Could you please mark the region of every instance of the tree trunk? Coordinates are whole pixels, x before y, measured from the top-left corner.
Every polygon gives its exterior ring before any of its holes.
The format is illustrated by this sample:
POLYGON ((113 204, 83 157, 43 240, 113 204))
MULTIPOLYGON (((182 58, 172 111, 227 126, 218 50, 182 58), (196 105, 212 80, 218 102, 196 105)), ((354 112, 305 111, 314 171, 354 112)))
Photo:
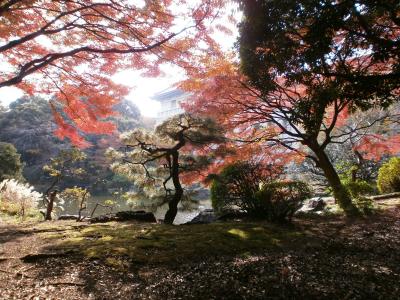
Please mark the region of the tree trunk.
POLYGON ((183 193, 183 189, 180 182, 179 177, 179 154, 180 153, 176 152, 172 154, 172 171, 171 173, 175 191, 174 195, 168 204, 169 208, 165 215, 164 222, 164 223, 169 224, 173 224, 173 222, 177 214, 178 210, 178 205, 182 197, 183 193))
POLYGON ((46 211, 45 220, 52 220, 51 214, 53 209, 55 199, 57 194, 57 190, 54 191, 48 194, 48 200, 47 207, 46 211))
POLYGON ((352 172, 352 181, 355 182, 357 181, 358 177, 358 172, 361 171, 363 166, 364 160, 361 154, 358 150, 354 149, 353 152, 357 159, 357 163, 356 166, 353 167, 352 172))
POLYGON ((87 207, 85 200, 86 202, 86 196, 88 192, 86 191, 82 197, 81 199, 78 213, 78 217, 77 222, 83 221, 82 220, 82 211, 86 209, 87 207))
POLYGON ((357 175, 358 169, 357 167, 353 167, 351 170, 351 180, 352 182, 356 182, 357 180, 357 175))
POLYGON ((350 216, 351 215, 356 215, 358 211, 352 202, 350 194, 342 184, 338 175, 334 167, 325 152, 321 149, 316 147, 313 151, 317 157, 318 165, 323 171, 333 191, 334 197, 337 202, 341 208, 345 211, 346 215, 350 216))

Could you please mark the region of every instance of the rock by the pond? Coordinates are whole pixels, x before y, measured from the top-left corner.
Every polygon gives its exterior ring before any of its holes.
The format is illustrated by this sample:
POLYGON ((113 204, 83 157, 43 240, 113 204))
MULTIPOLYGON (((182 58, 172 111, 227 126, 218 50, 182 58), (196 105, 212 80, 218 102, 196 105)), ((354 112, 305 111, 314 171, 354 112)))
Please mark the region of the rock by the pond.
POLYGON ((67 215, 60 215, 58 218, 58 220, 78 220, 78 215, 71 215, 65 214, 67 215))
POLYGON ((219 219, 217 220, 224 221, 231 220, 242 219, 248 217, 248 215, 246 212, 242 211, 232 211, 227 213, 226 213, 217 218, 219 219))
POLYGON ((102 223, 114 221, 129 221, 133 220, 135 221, 151 223, 156 223, 157 221, 153 213, 149 212, 141 211, 122 211, 114 214, 106 215, 102 215, 91 219, 89 223, 102 223))
POLYGON ((298 211, 299 212, 320 212, 324 210, 327 204, 325 200, 324 199, 319 197, 320 198, 312 198, 307 201, 306 202, 298 211))
POLYGON ((326 203, 323 199, 319 198, 320 199, 313 199, 309 201, 308 206, 312 211, 323 211, 327 204, 326 203))
POLYGON ((118 220, 121 221, 125 221, 134 220, 142 222, 145 222, 156 223, 157 221, 153 213, 149 212, 141 211, 120 211, 122 212, 117 212, 115 215, 118 220))
POLYGON ((217 217, 215 214, 214 210, 210 209, 207 209, 201 212, 195 217, 190 221, 184 224, 206 224, 211 223, 217 221, 218 218, 217 217))
POLYGON ((114 221, 118 221, 118 219, 114 216, 116 215, 101 215, 90 219, 89 223, 104 223, 114 221))

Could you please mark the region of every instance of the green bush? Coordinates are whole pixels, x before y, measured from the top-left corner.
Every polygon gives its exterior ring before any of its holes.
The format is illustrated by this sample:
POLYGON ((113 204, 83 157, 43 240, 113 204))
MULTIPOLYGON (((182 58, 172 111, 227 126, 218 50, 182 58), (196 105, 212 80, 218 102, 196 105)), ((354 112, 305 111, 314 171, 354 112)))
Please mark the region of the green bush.
POLYGON ((344 186, 348 191, 353 199, 359 198, 361 196, 368 195, 372 195, 375 191, 374 187, 372 185, 365 181, 361 180, 356 180, 358 181, 341 181, 344 186))
POLYGON ((22 179, 22 173, 23 165, 20 160, 20 154, 18 154, 16 149, 13 145, 8 143, 0 142, 0 182, 6 179, 12 179, 10 178, 18 179, 22 179))
POLYGON ((291 219, 293 215, 302 205, 304 200, 312 195, 310 189, 304 182, 291 181, 289 182, 271 181, 271 177, 259 166, 243 162, 239 162, 234 164, 227 166, 219 175, 215 177, 211 186, 211 198, 213 207, 217 213, 222 214, 231 210, 236 207, 246 212, 251 216, 279 222, 291 219))
POLYGON ((362 214, 366 215, 370 215, 373 213, 374 209, 373 200, 369 198, 361 196, 356 197, 358 198, 354 198, 354 203, 357 208, 362 214))
POLYGON ((249 162, 236 162, 224 168, 219 175, 213 176, 213 179, 211 187, 211 199, 213 208, 216 212, 221 214, 230 210, 236 206, 243 210, 248 212, 254 209, 255 199, 255 194, 260 190, 260 183, 271 181, 271 172, 267 169, 260 165, 249 162))
POLYGON ((311 197, 311 191, 309 187, 306 183, 298 181, 293 181, 285 182, 274 182, 263 185, 256 195, 255 209, 249 213, 265 218, 270 221, 277 222, 290 221, 294 213, 302 206, 305 199, 311 197))
POLYGON ((378 174, 377 185, 380 192, 383 193, 400 192, 400 158, 394 157, 380 167, 378 174))

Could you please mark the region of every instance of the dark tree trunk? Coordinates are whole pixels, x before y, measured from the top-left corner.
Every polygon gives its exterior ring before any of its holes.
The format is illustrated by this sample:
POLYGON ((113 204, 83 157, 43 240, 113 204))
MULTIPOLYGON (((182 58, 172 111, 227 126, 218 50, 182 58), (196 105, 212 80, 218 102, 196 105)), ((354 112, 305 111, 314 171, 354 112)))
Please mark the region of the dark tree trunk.
POLYGON ((86 196, 88 192, 85 192, 80 202, 80 205, 78 213, 78 217, 77 222, 83 221, 82 220, 82 215, 83 209, 84 211, 87 207, 86 202, 86 196))
POLYGON ((52 220, 51 214, 54 206, 54 202, 57 194, 59 192, 56 190, 52 191, 52 190, 57 184, 60 181, 61 177, 57 176, 52 183, 48 188, 45 193, 45 198, 44 202, 46 206, 46 212, 44 215, 45 220, 52 220))
POLYGON ((356 166, 353 167, 352 172, 352 178, 351 178, 353 182, 357 181, 358 177, 358 172, 361 171, 363 166, 364 160, 361 154, 358 150, 353 150, 354 154, 355 155, 357 159, 357 162, 356 166))
POLYGON ((352 168, 351 173, 351 180, 352 182, 356 182, 357 180, 357 176, 358 168, 352 168))
POLYGON ((342 184, 338 175, 334 167, 326 154, 323 149, 318 148, 320 147, 314 147, 313 151, 317 157, 318 165, 323 171, 333 191, 334 197, 337 202, 341 208, 345 211, 346 215, 350 216, 351 215, 356 215, 358 211, 352 202, 350 194, 342 184))
POLYGON ((48 200, 47 207, 46 211, 45 220, 52 220, 51 214, 54 206, 54 202, 57 194, 57 190, 54 191, 48 194, 48 200))
POLYGON ((178 210, 178 205, 183 195, 183 189, 180 182, 179 175, 179 155, 178 151, 177 151, 172 154, 172 164, 171 169, 172 167, 171 173, 172 179, 174 186, 175 192, 172 198, 169 202, 168 204, 169 208, 165 215, 164 222, 164 223, 168 224, 172 224, 177 214, 178 210))

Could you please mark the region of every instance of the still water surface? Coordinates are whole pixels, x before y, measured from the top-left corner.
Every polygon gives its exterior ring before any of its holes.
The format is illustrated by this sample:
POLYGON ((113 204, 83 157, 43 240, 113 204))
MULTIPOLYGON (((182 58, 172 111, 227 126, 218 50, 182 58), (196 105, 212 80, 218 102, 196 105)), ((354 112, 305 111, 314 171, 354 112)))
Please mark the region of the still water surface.
MULTIPOLYGON (((198 215, 200 211, 211 208, 211 204, 210 200, 203 200, 199 202, 198 207, 191 210, 184 210, 180 209, 175 219, 174 224, 182 224, 187 222, 191 220, 198 215)), ((95 196, 88 199, 88 209, 83 212, 83 215, 89 216, 97 203, 104 204, 104 201, 110 199, 110 196, 95 196)), ((112 212, 123 211, 131 210, 131 208, 128 206, 125 200, 114 200, 116 204, 112 212)), ((61 214, 77 214, 78 210, 77 204, 66 203, 64 206, 64 210, 61 214)), ((166 204, 152 211, 157 219, 163 219, 168 207, 166 204)), ((110 209, 98 206, 93 216, 105 215, 104 214, 110 213, 110 209)), ((142 210, 151 211, 151 210, 138 207, 132 209, 133 210, 142 210)))

